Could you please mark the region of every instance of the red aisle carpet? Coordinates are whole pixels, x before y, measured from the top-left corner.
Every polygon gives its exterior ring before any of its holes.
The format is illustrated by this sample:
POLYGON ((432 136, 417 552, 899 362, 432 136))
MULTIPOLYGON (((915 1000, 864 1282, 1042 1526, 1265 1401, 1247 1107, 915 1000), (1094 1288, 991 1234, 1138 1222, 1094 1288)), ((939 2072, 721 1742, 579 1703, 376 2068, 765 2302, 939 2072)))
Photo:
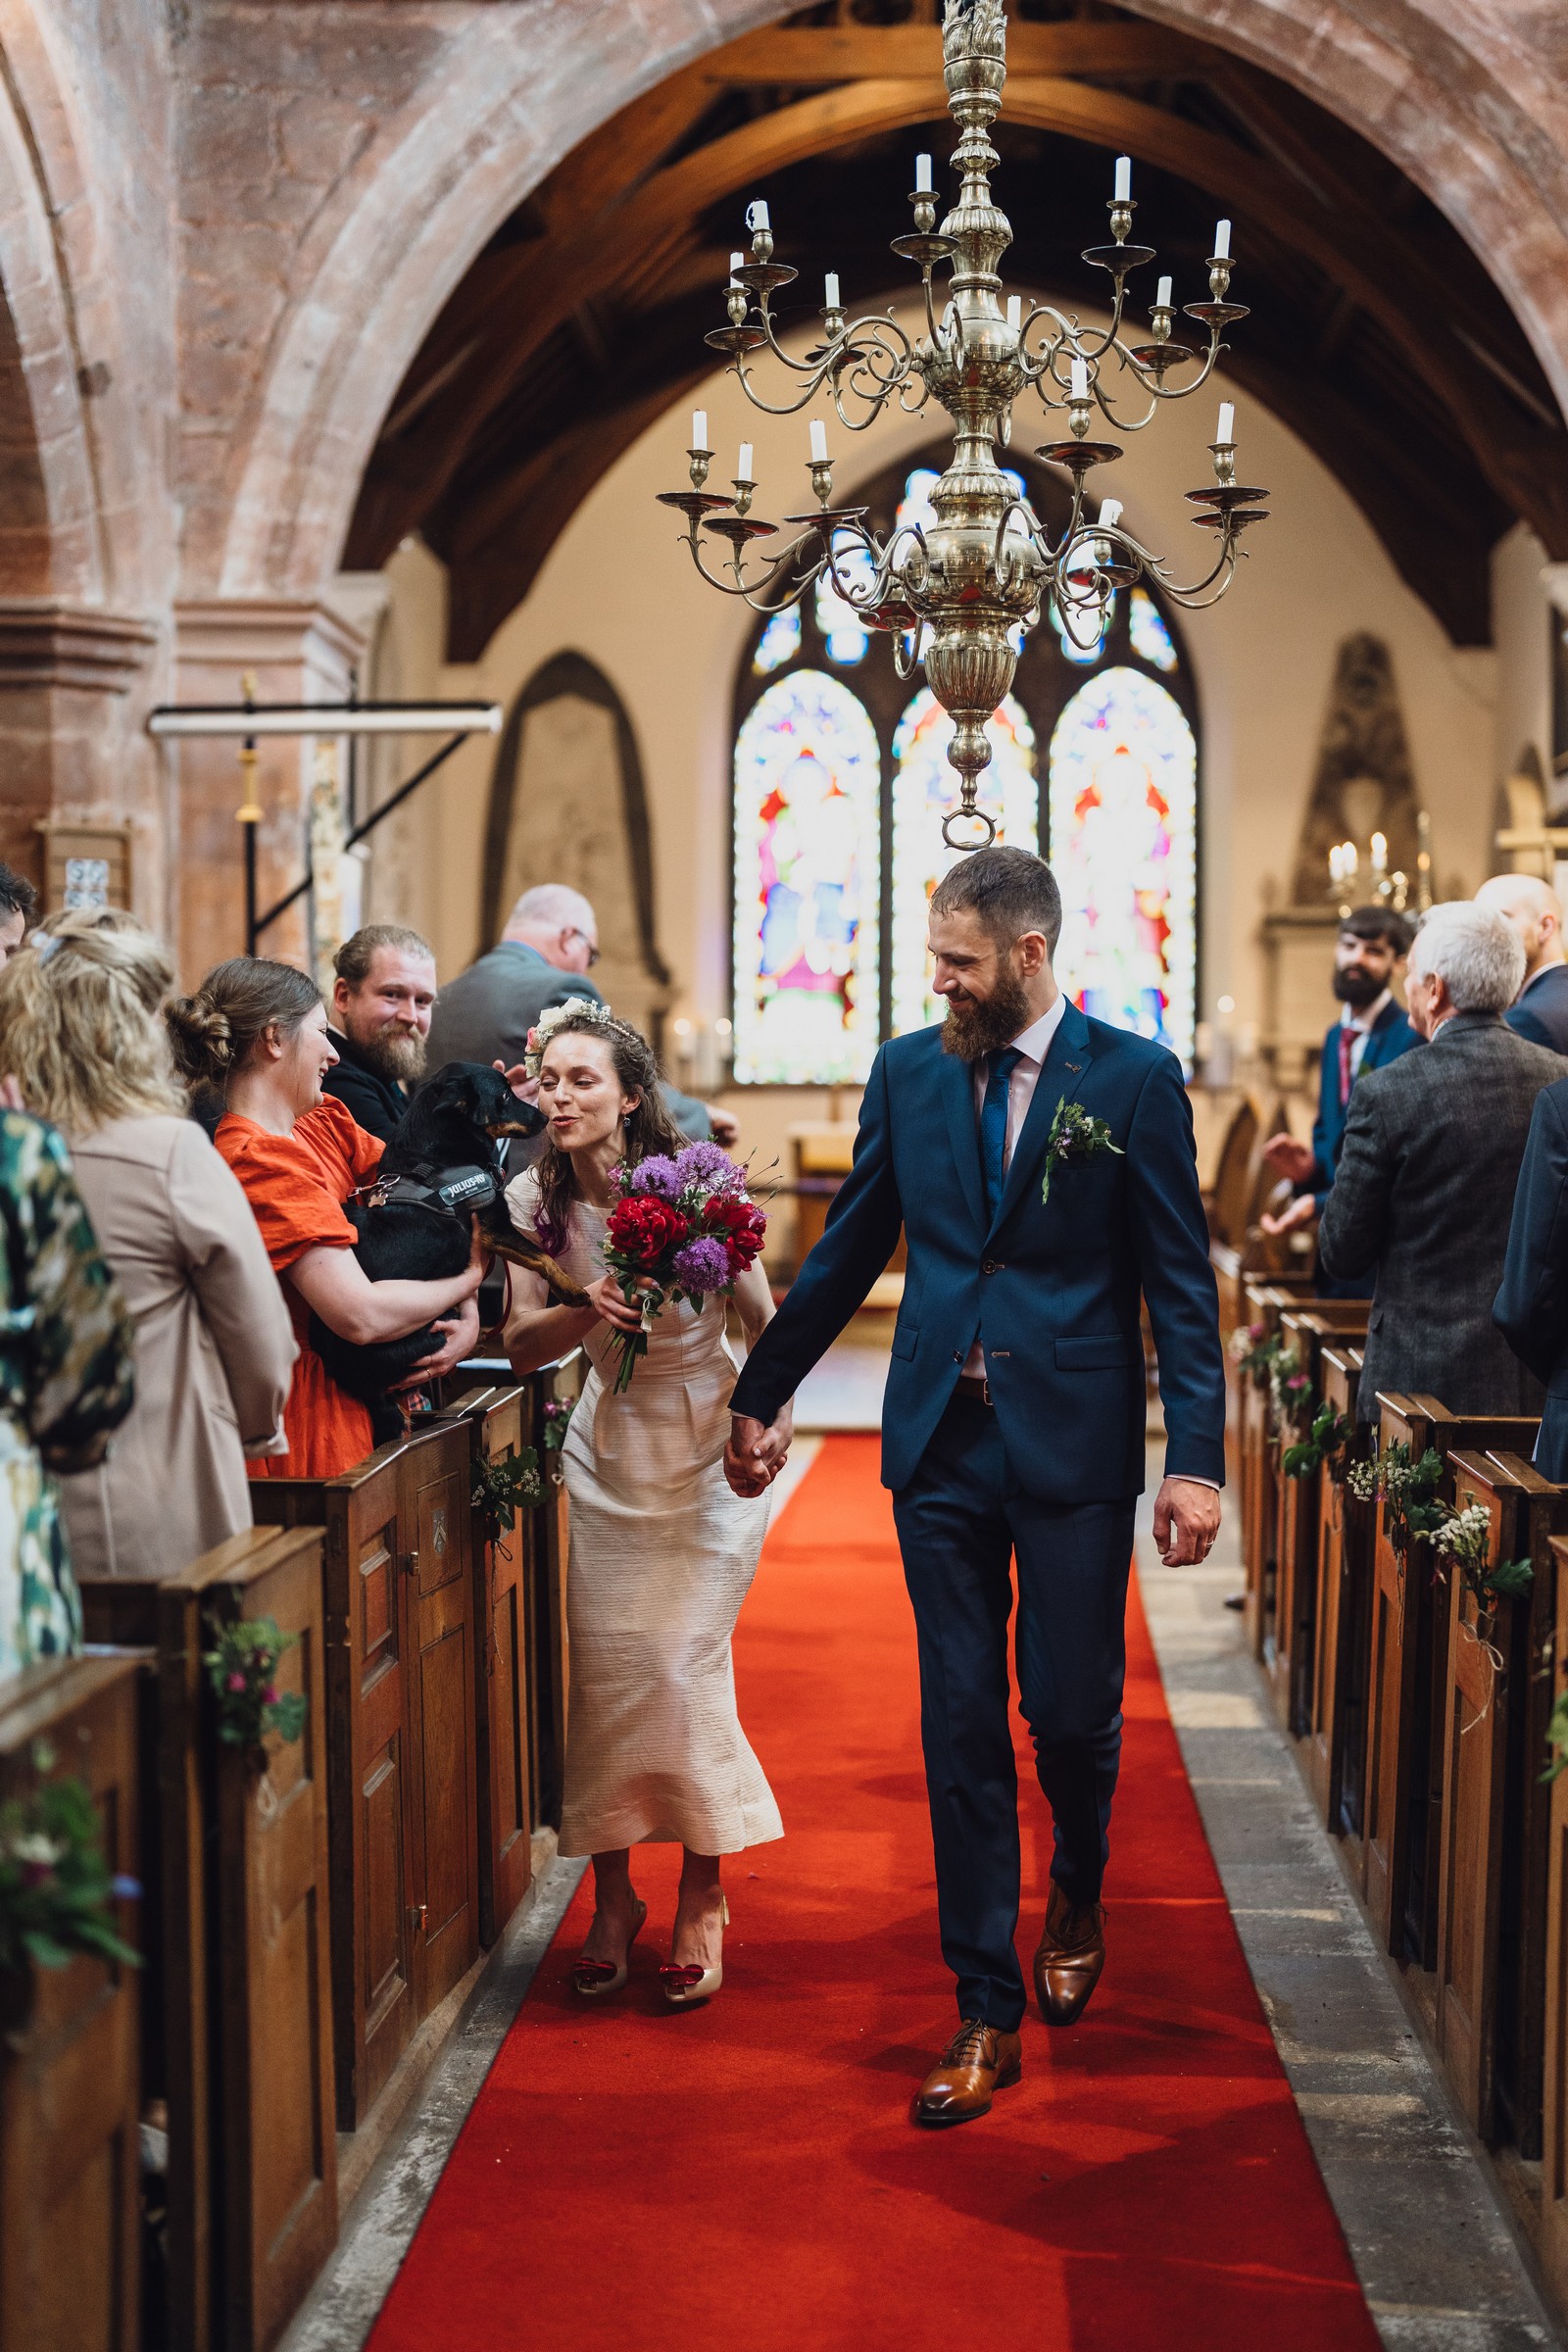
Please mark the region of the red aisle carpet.
MULTIPOLYGON (((1123 1777, 1113 1832, 1107 1971, 1085 2024, 1065 2036, 1025 2022, 1024 2080, 978 2122, 937 2134, 907 2122, 908 2093, 955 2021, 936 1938, 911 1625, 872 1438, 830 1439, 771 1538, 736 1643, 741 1715, 780 1798, 788 1836, 732 1864, 725 1989, 706 2012, 664 2013, 654 1975, 668 1936, 677 1855, 653 1847, 637 1875, 651 1913, 626 1993, 595 2012, 572 1996, 567 1972, 588 1918, 586 1881, 480 2095, 370 2341, 378 2352, 847 2352, 850 2346, 924 2352, 1375 2352, 1377 2339, 1253 1991, 1185 1777, 1141 1613, 1134 1602, 1123 1777)), ((1043 1799, 1025 1789, 1025 1959, 1038 1930, 1049 1850, 1043 1799)))

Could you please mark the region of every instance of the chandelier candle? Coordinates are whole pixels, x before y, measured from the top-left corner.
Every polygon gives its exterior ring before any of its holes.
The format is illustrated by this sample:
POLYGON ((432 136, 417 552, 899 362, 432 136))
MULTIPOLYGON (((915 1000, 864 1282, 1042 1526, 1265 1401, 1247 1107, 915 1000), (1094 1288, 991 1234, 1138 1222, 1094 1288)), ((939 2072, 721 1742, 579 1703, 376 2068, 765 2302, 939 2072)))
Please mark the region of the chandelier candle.
POLYGON ((1222 595, 1235 574, 1243 529, 1265 518, 1265 491, 1235 482, 1231 404, 1225 403, 1211 484, 1186 493, 1196 520, 1218 540, 1211 565, 1188 585, 1120 526, 1120 502, 1104 501, 1092 527, 1084 502, 1089 471, 1123 455, 1119 440, 1091 438, 1096 410, 1109 433, 1142 431, 1164 403, 1199 392, 1215 374, 1226 329, 1248 314, 1229 298, 1231 222, 1220 221, 1208 266, 1209 299, 1184 307, 1203 342, 1172 339, 1171 278, 1160 278, 1152 341, 1125 337, 1127 281, 1155 252, 1132 241, 1131 159, 1116 159, 1107 242, 1089 246, 1083 260, 1110 279, 1109 324, 1086 327, 1076 314, 1005 294, 999 267, 1013 238, 989 185, 1000 159, 987 133, 1001 111, 1006 71, 1004 0, 947 0, 943 26, 944 75, 958 141, 952 158, 961 193, 939 226, 931 156, 916 157, 912 230, 892 248, 920 271, 924 329, 910 333, 889 313, 845 318, 834 274, 826 278, 825 337, 796 360, 783 349, 773 301, 798 273, 776 260, 766 206, 750 205, 751 253, 733 257, 725 324, 706 336, 728 359, 748 400, 768 415, 796 415, 826 395, 846 431, 864 431, 893 401, 907 416, 934 399, 953 419, 954 457, 930 495, 934 522, 896 529, 884 543, 867 528, 865 508, 833 504, 832 465, 812 419, 808 474, 817 509, 782 517, 792 534, 748 573, 750 542, 778 539, 778 525, 753 516, 749 448, 731 499, 707 490, 707 462, 691 461, 691 489, 661 494, 685 519, 689 555, 709 584, 769 614, 797 603, 824 578, 866 629, 886 632, 902 679, 921 668, 935 700, 955 720, 948 756, 959 788, 941 829, 950 849, 972 850, 996 838, 997 820, 977 804, 979 781, 993 755, 987 726, 1013 683, 1017 632, 1030 633, 1051 611, 1079 643, 1098 642, 1111 599, 1122 584, 1149 577, 1177 605, 1200 610, 1222 595), (1056 539, 1003 475, 996 455, 1025 395, 1039 400, 1051 437, 1035 453, 1070 482, 1070 514, 1056 539), (769 400, 753 377, 753 361, 762 353, 784 372, 781 397, 769 400))

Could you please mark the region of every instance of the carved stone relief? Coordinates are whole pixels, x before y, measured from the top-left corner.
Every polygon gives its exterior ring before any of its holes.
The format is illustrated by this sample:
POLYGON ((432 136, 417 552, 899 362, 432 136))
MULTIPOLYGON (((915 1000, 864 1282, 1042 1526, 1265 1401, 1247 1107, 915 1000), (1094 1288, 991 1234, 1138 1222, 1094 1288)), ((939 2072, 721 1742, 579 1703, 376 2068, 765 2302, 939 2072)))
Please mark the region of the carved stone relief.
POLYGON ((1368 845, 1374 831, 1387 837, 1389 866, 1414 876, 1416 869, 1418 802, 1396 680, 1387 645, 1370 633, 1358 632, 1341 645, 1322 730, 1313 784, 1298 843, 1292 896, 1296 906, 1312 906, 1326 901, 1329 883, 1328 853, 1333 846, 1349 840, 1357 846, 1362 883, 1368 874, 1368 845))

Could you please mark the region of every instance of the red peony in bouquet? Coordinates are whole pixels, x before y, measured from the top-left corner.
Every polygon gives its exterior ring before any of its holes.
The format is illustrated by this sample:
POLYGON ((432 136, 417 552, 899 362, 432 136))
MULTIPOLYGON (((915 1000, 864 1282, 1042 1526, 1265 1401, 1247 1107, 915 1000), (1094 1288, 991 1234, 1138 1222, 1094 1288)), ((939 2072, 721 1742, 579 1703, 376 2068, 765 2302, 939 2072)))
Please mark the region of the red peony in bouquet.
POLYGON ((760 1255, 766 1230, 765 1214, 746 1194, 747 1172, 713 1143, 692 1144, 673 1158, 659 1153, 614 1173, 619 1198, 608 1220, 603 1259, 642 1309, 642 1330, 619 1338, 620 1358, 613 1389, 619 1395, 629 1386, 638 1357, 647 1353, 649 1325, 666 1303, 688 1298, 698 1310, 708 1296, 728 1296, 738 1275, 760 1255))

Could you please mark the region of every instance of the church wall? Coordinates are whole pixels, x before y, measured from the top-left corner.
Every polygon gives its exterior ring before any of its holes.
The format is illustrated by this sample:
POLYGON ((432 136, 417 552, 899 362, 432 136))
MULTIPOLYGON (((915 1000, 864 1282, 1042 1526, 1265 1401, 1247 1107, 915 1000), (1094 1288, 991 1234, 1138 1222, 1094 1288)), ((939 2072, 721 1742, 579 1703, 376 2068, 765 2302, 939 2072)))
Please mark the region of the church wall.
POLYGON ((1526 525, 1518 524, 1497 544, 1493 563, 1493 621, 1497 662, 1494 760, 1499 780, 1528 766, 1528 755, 1534 753, 1541 778, 1549 778, 1552 766, 1552 719, 1550 666, 1551 612, 1543 578, 1547 557, 1540 539, 1526 525))
MULTIPOLYGON (((1259 924, 1266 907, 1287 902, 1337 651, 1350 632, 1370 629, 1390 646, 1421 803, 1431 810, 1440 889, 1473 888, 1486 872, 1494 779, 1493 656, 1455 652, 1428 609, 1403 585, 1357 508, 1293 435, 1234 387, 1214 385, 1187 409, 1169 410, 1115 468, 1130 527, 1189 577, 1199 570, 1207 542, 1191 528, 1181 493, 1205 478, 1214 403, 1234 397, 1246 475, 1270 487, 1273 512, 1230 594, 1210 612, 1181 616, 1200 696, 1202 735, 1200 1014, 1211 1019, 1220 996, 1234 996, 1239 1032, 1264 1021, 1267 990, 1259 924)), ((589 493, 523 603, 497 632, 480 662, 443 670, 445 692, 489 694, 508 706, 542 662, 566 650, 587 655, 616 685, 638 737, 653 821, 660 948, 674 971, 673 1012, 706 1022, 727 1012, 728 797, 732 692, 751 613, 696 580, 672 516, 654 503, 656 491, 683 484, 691 405, 707 406, 719 479, 728 479, 742 433, 756 444, 760 514, 797 511, 807 493, 805 418, 769 419, 747 410, 735 387, 717 375, 650 429, 589 493)), ((450 781, 432 786, 421 906, 437 937, 443 970, 459 968, 473 953, 493 745, 475 742, 453 761, 450 781)), ((927 448, 941 419, 883 420, 861 438, 831 428, 840 497, 891 461, 927 448)), ((745 1089, 747 1139, 780 1152, 789 1121, 828 1115, 827 1094, 745 1089)))

